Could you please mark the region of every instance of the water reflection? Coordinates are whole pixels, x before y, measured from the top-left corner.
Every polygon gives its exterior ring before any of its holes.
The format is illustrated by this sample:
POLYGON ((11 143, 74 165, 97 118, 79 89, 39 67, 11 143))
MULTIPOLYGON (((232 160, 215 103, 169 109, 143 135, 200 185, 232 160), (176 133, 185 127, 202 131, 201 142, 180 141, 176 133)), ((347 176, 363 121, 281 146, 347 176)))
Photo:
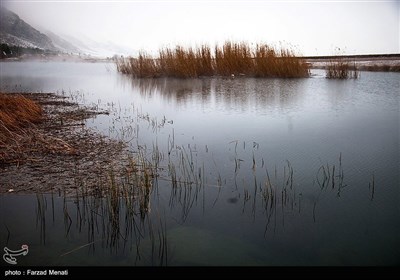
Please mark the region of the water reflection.
MULTIPOLYGON (((25 218, 20 221, 23 227, 16 227, 9 218, 3 217, 3 223, 12 230, 5 246, 22 240, 30 243, 30 251, 37 257, 24 259, 23 265, 41 265, 45 264, 62 265, 149 265, 154 266, 195 264, 200 253, 203 265, 265 265, 269 264, 269 253, 263 249, 276 241, 276 235, 284 234, 286 229, 295 227, 302 231, 312 228, 313 224, 321 223, 329 208, 340 209, 340 199, 348 197, 354 187, 346 185, 340 155, 337 163, 322 165, 315 172, 315 179, 305 188, 297 182, 295 169, 288 160, 284 166, 269 170, 264 166, 253 163, 252 169, 264 169, 264 176, 259 176, 254 172, 251 180, 238 180, 235 186, 228 187, 221 177, 214 186, 199 169, 198 180, 192 177, 176 179, 176 175, 171 174, 171 179, 156 176, 144 193, 122 184, 119 188, 122 196, 108 195, 104 197, 87 196, 77 190, 76 197, 57 196, 53 194, 39 194, 27 197, 25 205, 34 205, 36 211, 32 213, 11 206, 22 202, 17 196, 1 197, 2 203, 11 200, 11 204, 3 204, 3 209, 13 217, 23 214, 25 218), (217 260, 213 255, 221 248, 227 248, 234 244, 239 247, 232 252, 239 255, 257 255, 254 259, 245 257, 242 261, 232 260, 231 256, 221 255, 217 260), (222 213, 226 221, 218 219, 218 223, 222 226, 219 230, 208 224, 214 215, 218 217, 222 213), (186 252, 197 243, 200 242, 211 251, 186 252), (302 194, 307 187, 312 188, 313 197, 309 199, 302 194), (236 229, 229 223, 246 224, 246 227, 236 229), (193 234, 205 239, 200 241, 195 240, 193 234), (251 236, 249 240, 237 238, 240 236, 251 236), (349 192, 340 194, 346 186, 349 192), (30 224, 29 219, 35 220, 36 224, 30 224), (300 221, 302 225, 295 225, 300 221), (207 262, 208 258, 214 262, 207 262), (39 243, 34 239, 39 238, 39 243)), ((362 193, 369 194, 369 200, 373 201, 375 189, 374 176, 362 193)), ((237 175, 243 166, 235 166, 237 175)), ((177 169, 191 168, 176 166, 177 169)), ((310 264, 319 262, 314 259, 310 264)))
POLYGON ((160 98, 168 102, 172 102, 184 107, 186 107, 191 104, 200 104, 204 108, 219 108, 226 112, 234 111, 239 113, 251 111, 263 114, 268 110, 275 108, 282 110, 287 110, 300 104, 302 100, 304 89, 308 82, 306 79, 271 79, 237 78, 233 79, 221 78, 185 79, 162 78, 158 79, 138 79, 127 76, 121 76, 117 78, 122 87, 130 86, 133 92, 139 92, 140 95, 150 99, 155 98, 160 98))

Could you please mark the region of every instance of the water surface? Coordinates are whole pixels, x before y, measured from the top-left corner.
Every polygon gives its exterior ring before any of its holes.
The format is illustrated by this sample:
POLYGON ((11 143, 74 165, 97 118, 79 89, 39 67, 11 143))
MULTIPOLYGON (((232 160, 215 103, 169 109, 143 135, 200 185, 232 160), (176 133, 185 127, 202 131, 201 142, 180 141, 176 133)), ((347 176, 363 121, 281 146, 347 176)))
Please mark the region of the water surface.
POLYGON ((111 111, 110 116, 102 115, 87 121, 87 125, 111 137, 128 141, 134 156, 139 150, 159 166, 159 177, 153 183, 147 215, 132 214, 122 200, 117 233, 110 220, 105 201, 90 198, 86 201, 62 198, 55 195, 1 195, 1 247, 18 248, 24 243, 30 246, 29 255, 20 258, 19 264, 32 265, 342 265, 398 265, 400 260, 399 123, 399 99, 400 75, 396 73, 363 72, 358 80, 325 80, 323 71, 314 71, 312 78, 300 79, 209 78, 184 80, 178 79, 137 80, 117 74, 113 64, 53 62, 9 62, 0 64, 1 74, 0 86, 3 91, 59 92, 89 106, 98 106, 111 111), (171 165, 175 168, 178 184, 171 183, 171 165))

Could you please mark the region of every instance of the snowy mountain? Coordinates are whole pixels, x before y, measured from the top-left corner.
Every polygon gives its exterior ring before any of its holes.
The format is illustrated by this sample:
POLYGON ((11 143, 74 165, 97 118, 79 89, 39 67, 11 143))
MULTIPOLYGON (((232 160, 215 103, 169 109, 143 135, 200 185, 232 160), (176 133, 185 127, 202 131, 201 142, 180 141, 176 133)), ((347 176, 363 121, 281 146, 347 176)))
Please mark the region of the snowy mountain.
POLYGON ((53 51, 70 54, 78 55, 88 55, 96 57, 110 57, 116 55, 131 55, 135 52, 126 47, 122 47, 110 41, 106 42, 98 42, 82 35, 64 35, 56 34, 48 30, 41 32, 34 28, 23 20, 15 13, 2 7, 0 10, 0 44, 6 44, 10 46, 17 46, 27 48, 36 48, 47 51, 53 51))
POLYGON ((82 53, 82 50, 78 47, 70 42, 61 37, 50 31, 45 31, 45 33, 51 40, 56 49, 64 53, 68 53, 77 54, 82 53))
POLYGON ((30 48, 37 48, 41 49, 46 50, 56 51, 57 49, 53 44, 51 39, 47 36, 34 28, 21 19, 14 13, 6 9, 2 8, 0 10, 0 43, 5 44, 18 46, 30 48))
POLYGON ((115 55, 122 55, 127 56, 135 54, 135 51, 127 47, 122 46, 114 43, 110 41, 104 42, 100 42, 87 37, 88 36, 81 35, 77 39, 77 35, 73 36, 69 35, 62 35, 66 40, 81 50, 81 53, 88 54, 92 56, 101 57, 111 57, 115 55))

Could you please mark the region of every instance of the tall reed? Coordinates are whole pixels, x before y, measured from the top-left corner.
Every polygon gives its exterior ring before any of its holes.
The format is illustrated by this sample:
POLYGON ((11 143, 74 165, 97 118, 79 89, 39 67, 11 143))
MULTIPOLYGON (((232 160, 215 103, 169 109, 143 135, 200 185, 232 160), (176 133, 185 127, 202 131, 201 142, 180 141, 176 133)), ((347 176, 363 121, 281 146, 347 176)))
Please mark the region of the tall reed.
POLYGON ((304 77, 309 77, 309 67, 304 60, 296 56, 293 50, 283 48, 279 49, 263 44, 258 44, 254 47, 245 42, 238 42, 226 41, 223 45, 218 45, 213 48, 205 44, 194 48, 190 47, 177 46, 173 48, 167 47, 160 49, 156 57, 151 56, 142 51, 137 58, 130 57, 117 59, 116 63, 118 71, 124 74, 129 74, 139 78, 173 77, 180 78, 195 78, 203 76, 226 76, 233 77, 238 75, 242 76, 263 77, 281 77, 285 78, 304 77))

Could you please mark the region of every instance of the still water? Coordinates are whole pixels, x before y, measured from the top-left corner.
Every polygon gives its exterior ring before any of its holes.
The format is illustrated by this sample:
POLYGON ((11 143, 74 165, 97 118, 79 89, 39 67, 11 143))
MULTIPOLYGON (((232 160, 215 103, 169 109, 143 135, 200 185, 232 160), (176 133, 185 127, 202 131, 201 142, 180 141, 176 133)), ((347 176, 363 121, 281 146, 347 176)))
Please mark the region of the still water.
POLYGON ((60 197, 56 194, 36 195, 0 195, 1 226, 1 248, 20 249, 22 244, 29 244, 29 254, 18 259, 18 265, 328 265, 400 265, 399 117, 400 75, 396 73, 363 72, 358 80, 329 80, 324 78, 324 72, 315 70, 311 78, 297 79, 210 78, 182 80, 177 79, 135 80, 117 73, 113 64, 53 62, 8 62, 0 64, 0 90, 12 92, 56 92, 72 96, 81 103, 106 109, 112 113, 88 120, 87 125, 108 136, 128 142, 133 155, 139 151, 159 166, 159 176, 153 182, 145 216, 131 210, 121 198, 117 219, 109 213, 106 199, 77 199, 60 197))

